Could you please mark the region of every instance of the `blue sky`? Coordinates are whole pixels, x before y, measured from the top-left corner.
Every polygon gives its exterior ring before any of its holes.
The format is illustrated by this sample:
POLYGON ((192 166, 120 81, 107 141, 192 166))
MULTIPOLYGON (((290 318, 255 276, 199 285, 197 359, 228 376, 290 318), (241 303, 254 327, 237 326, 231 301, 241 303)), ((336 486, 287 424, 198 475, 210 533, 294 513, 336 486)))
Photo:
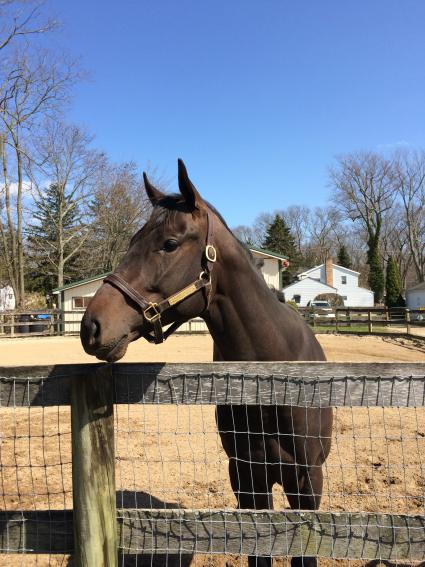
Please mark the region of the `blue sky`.
POLYGON ((231 226, 251 223, 257 213, 282 208, 292 204, 323 205, 328 204, 327 169, 336 155, 361 149, 388 151, 397 146, 425 147, 425 0, 317 0, 290 2, 286 0, 102 0, 51 0, 51 5, 65 25, 56 41, 80 57, 91 78, 79 85, 68 117, 96 135, 96 145, 117 161, 135 160, 142 168, 149 161, 176 184, 176 158, 182 156, 199 191, 220 210, 231 226))

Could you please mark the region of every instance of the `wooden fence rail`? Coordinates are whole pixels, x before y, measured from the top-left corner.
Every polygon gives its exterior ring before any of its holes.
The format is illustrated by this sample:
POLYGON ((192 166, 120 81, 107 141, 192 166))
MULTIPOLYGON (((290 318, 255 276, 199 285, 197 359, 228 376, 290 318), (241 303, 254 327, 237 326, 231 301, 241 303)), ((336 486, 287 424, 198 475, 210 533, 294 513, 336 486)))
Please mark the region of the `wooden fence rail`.
MULTIPOLYGON (((9 338, 36 336, 45 336, 78 335, 80 331, 80 324, 84 311, 66 311, 45 309, 47 310, 17 310, 0 312, 0 337, 9 338)), ((202 319, 198 318, 194 318, 188 322, 182 329, 178 329, 177 333, 207 333, 208 329, 202 319)))
MULTIPOLYGON (((399 333, 405 332, 409 334, 415 329, 425 328, 425 310, 411 310, 403 308, 397 308, 389 309, 385 307, 364 308, 346 307, 337 308, 332 311, 317 308, 299 307, 299 314, 312 326, 336 331, 363 332, 375 332, 393 330, 399 333)), ((13 337, 43 335, 79 335, 80 321, 84 311, 71 311, 47 310, 17 310, 5 312, 0 312, 0 337, 13 337), (45 316, 45 319, 37 319, 38 316, 45 316)), ((188 322, 187 325, 177 331, 189 333, 209 332, 203 319, 197 318, 188 322)))
POLYGON ((223 510, 141 509, 115 509, 113 404, 287 404, 308 407, 340 406, 397 407, 425 408, 425 363, 335 363, 222 362, 216 363, 168 364, 67 365, 35 367, 0 368, 0 408, 71 405, 72 429, 74 511, 4 511, 0 513, 0 551, 11 553, 74 553, 77 567, 117 566, 117 547, 124 554, 168 554, 217 553, 275 555, 313 555, 336 558, 421 561, 425 559, 425 519, 423 515, 413 515, 343 512, 223 510))

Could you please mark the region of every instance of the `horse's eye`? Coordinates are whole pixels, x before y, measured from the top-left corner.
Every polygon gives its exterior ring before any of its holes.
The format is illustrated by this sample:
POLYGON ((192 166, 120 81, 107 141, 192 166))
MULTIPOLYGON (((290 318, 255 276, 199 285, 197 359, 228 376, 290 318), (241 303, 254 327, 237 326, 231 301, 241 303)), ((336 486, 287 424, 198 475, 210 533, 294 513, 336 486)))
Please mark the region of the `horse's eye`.
POLYGON ((177 248, 179 244, 177 240, 173 239, 169 239, 164 243, 163 248, 166 252, 171 252, 177 249, 177 248))

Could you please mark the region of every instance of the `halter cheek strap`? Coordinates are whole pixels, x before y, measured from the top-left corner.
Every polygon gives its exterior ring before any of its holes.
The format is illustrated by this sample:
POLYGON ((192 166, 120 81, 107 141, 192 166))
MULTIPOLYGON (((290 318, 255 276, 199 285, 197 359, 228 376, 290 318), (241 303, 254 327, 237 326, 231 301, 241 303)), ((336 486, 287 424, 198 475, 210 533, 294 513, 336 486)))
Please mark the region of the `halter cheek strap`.
POLYGON ((206 246, 202 266, 202 270, 198 279, 174 294, 159 302, 150 302, 142 295, 125 281, 123 277, 117 273, 111 274, 104 279, 104 282, 111 284, 122 292, 141 308, 145 320, 153 326, 153 335, 149 333, 144 335, 147 340, 156 344, 164 342, 182 323, 173 322, 170 327, 164 332, 162 326, 161 317, 163 312, 203 289, 208 289, 206 299, 208 308, 210 299, 211 287, 211 275, 214 264, 217 258, 217 253, 213 243, 213 217, 210 211, 207 209, 207 231, 206 246))

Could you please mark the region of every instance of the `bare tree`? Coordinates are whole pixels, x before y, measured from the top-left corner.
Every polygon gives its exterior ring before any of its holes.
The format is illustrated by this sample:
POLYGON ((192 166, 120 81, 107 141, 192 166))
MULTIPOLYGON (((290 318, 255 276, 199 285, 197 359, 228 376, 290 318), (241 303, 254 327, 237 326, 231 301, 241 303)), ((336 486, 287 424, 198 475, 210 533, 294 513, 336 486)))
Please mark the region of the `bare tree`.
POLYGON ((233 234, 243 243, 249 245, 255 245, 257 244, 256 240, 256 236, 254 231, 252 227, 245 225, 238 225, 232 229, 233 234))
POLYGON ((9 270, 13 272, 11 279, 18 305, 22 305, 25 297, 24 266, 23 217, 24 169, 26 162, 31 161, 27 148, 28 132, 33 137, 42 118, 48 115, 55 116, 59 108, 66 100, 71 86, 77 76, 73 63, 68 63, 61 60, 54 60, 45 53, 40 53, 34 58, 26 53, 17 55, 14 61, 15 72, 12 80, 6 89, 8 93, 0 107, 0 143, 3 174, 3 196, 6 213, 6 218, 0 226, 4 254, 8 257, 9 270), (14 174, 13 185, 16 189, 14 204, 11 196, 12 178, 12 169, 14 174))
POLYGON ((44 2, 40 1, 18 0, 0 0, 0 51, 10 47, 16 40, 26 38, 29 36, 43 34, 51 30, 57 26, 57 21, 44 15, 43 8, 44 2))
POLYGON ((382 228, 381 251, 385 261, 391 257, 396 261, 399 268, 403 288, 406 288, 406 283, 412 263, 412 256, 410 252, 408 230, 405 220, 404 209, 400 203, 394 203, 390 210, 384 215, 382 228))
MULTIPOLYGON (((90 246, 86 252, 86 269, 90 274, 107 272, 114 269, 126 251, 131 238, 146 220, 150 209, 150 205, 144 190, 143 180, 134 163, 127 163, 118 165, 107 164, 101 171, 96 184, 90 207, 92 217, 91 221, 90 246)), ((161 181, 157 180, 155 184, 161 186, 161 181)))
POLYGON ((290 229, 299 252, 302 253, 304 247, 308 238, 308 228, 310 224, 310 220, 311 212, 309 208, 305 206, 293 205, 279 212, 290 229))
POLYGON ((367 236, 369 272, 369 283, 375 294, 375 300, 380 302, 384 289, 384 277, 380 260, 379 247, 384 213, 389 210, 394 201, 394 169, 392 161, 374 152, 360 152, 339 157, 336 166, 331 168, 329 173, 331 184, 334 189, 334 201, 346 218, 360 222, 366 230, 367 236))
POLYGON ((326 258, 330 256, 334 256, 340 243, 341 221, 341 215, 339 211, 333 207, 316 207, 310 212, 309 223, 307 227, 309 240, 308 243, 310 254, 314 251, 314 263, 321 263, 325 262, 326 258))
POLYGON ((33 226, 30 236, 33 246, 41 250, 53 273, 58 287, 63 286, 66 267, 81 251, 89 235, 88 206, 98 175, 105 161, 104 155, 89 148, 93 138, 76 126, 54 121, 48 121, 43 132, 34 143, 34 154, 41 165, 30 168, 30 174, 36 208, 39 214, 35 215, 39 222, 38 226, 33 226), (50 237, 46 238, 46 230, 37 231, 43 220, 48 228, 50 237), (46 178, 50 188, 46 191, 46 178))
POLYGON ((417 281, 425 281, 425 151, 415 151, 398 153, 395 160, 396 164, 396 180, 395 184, 397 192, 401 199, 402 206, 404 213, 404 222, 406 227, 407 239, 413 265, 415 269, 417 281))
POLYGON ((366 229, 372 246, 375 241, 379 242, 382 225, 383 214, 390 208, 394 200, 394 171, 392 162, 373 152, 363 152, 339 157, 336 166, 330 169, 330 179, 334 189, 335 202, 346 217, 354 221, 360 221, 366 229))

